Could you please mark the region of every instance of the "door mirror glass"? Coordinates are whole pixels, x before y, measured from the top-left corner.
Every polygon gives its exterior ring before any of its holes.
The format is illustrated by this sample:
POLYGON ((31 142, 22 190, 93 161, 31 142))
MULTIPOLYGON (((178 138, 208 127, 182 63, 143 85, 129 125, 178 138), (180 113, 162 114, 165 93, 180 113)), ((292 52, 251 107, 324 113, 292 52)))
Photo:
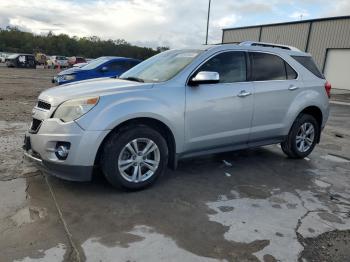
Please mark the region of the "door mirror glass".
POLYGON ((100 71, 103 72, 107 72, 108 71, 108 67, 107 66, 103 66, 100 71))
POLYGON ((208 71, 199 71, 190 81, 190 82, 192 85, 205 84, 211 84, 218 83, 220 79, 219 73, 218 72, 208 71))

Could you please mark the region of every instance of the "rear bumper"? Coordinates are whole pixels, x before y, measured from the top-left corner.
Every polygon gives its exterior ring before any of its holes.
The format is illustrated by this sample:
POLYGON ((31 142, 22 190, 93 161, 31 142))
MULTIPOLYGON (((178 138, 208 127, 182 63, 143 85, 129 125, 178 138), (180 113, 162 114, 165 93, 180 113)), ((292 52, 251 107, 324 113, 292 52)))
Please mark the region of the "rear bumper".
POLYGON ((29 151, 24 151, 24 155, 27 160, 35 164, 39 169, 47 174, 52 175, 59 178, 70 181, 77 181, 82 182, 91 180, 93 171, 93 166, 75 166, 59 164, 47 161, 44 161, 36 156, 32 155, 29 151))

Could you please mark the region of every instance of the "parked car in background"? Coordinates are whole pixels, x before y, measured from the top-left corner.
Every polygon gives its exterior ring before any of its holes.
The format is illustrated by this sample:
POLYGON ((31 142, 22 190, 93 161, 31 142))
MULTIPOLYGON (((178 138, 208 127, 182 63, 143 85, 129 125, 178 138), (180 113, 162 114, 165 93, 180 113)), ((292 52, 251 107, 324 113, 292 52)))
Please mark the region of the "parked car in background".
POLYGON ((107 77, 117 77, 142 61, 123 57, 101 57, 94 60, 82 67, 74 67, 63 71, 53 78, 52 82, 58 85, 64 84, 77 81, 96 78, 107 77))
POLYGON ((8 56, 8 54, 6 53, 0 53, 0 63, 5 63, 6 59, 8 56))
POLYGON ((77 57, 73 56, 73 57, 68 58, 68 62, 70 67, 72 67, 76 64, 81 63, 86 63, 86 59, 82 57, 77 57))
POLYGON ((51 60, 47 62, 49 66, 50 65, 52 66, 50 67, 56 68, 60 67, 61 68, 65 68, 69 66, 68 60, 67 57, 63 56, 58 56, 54 55, 56 56, 52 56, 48 59, 51 60))
POLYGON ((94 167, 99 166, 108 181, 114 186, 132 189, 141 189, 154 183, 169 166, 175 168, 178 159, 208 154, 280 143, 282 151, 290 158, 303 158, 309 155, 319 141, 329 115, 329 99, 331 87, 313 61, 311 55, 292 47, 263 43, 251 42, 238 45, 230 44, 211 46, 201 46, 197 48, 165 51, 143 62, 121 75, 119 79, 106 79, 99 81, 84 81, 46 90, 40 94, 37 106, 32 110, 33 121, 25 139, 25 155, 41 164, 49 173, 68 180, 81 181, 91 180, 94 167))
POLYGON ((73 65, 73 67, 77 67, 80 68, 88 64, 88 62, 84 62, 86 63, 78 63, 73 65))
POLYGON ((26 68, 36 68, 36 63, 34 55, 30 54, 13 54, 6 58, 6 63, 7 67, 26 68))

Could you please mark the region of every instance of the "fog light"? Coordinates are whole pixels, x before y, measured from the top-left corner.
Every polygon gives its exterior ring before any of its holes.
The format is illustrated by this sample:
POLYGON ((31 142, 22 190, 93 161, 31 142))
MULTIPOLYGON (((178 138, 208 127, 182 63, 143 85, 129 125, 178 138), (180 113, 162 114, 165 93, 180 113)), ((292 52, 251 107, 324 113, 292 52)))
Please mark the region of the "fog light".
POLYGON ((65 160, 67 157, 69 153, 70 145, 70 143, 66 142, 59 142, 56 144, 56 148, 55 153, 58 159, 63 160, 65 160))

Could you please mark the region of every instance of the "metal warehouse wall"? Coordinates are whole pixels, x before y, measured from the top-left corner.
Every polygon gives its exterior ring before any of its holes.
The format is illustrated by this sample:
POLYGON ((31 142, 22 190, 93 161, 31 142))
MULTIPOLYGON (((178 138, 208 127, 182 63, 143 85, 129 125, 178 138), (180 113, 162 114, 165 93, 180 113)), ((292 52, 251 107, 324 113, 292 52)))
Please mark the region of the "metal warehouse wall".
POLYGON ((284 44, 294 46, 304 51, 311 53, 319 67, 323 70, 326 57, 327 49, 332 48, 350 48, 350 16, 339 17, 301 21, 288 23, 284 23, 247 27, 227 29, 223 30, 222 43, 232 43, 250 40, 255 41, 271 42, 280 44, 284 44))
POLYGON ((311 29, 309 42, 309 46, 307 52, 312 54, 316 62, 320 67, 320 68, 324 69, 324 64, 326 56, 326 50, 329 48, 350 48, 350 19, 341 19, 337 20, 333 20, 318 22, 313 22, 311 25, 311 29))
POLYGON ((305 50, 306 46, 307 39, 309 27, 309 23, 303 23, 301 24, 282 25, 276 26, 272 26, 262 27, 261 41, 265 42, 269 42, 294 46, 301 50, 305 50))
POLYGON ((245 41, 249 39, 249 40, 254 41, 259 41, 260 27, 256 27, 254 28, 240 29, 224 31, 223 36, 223 43, 235 43, 245 41))

